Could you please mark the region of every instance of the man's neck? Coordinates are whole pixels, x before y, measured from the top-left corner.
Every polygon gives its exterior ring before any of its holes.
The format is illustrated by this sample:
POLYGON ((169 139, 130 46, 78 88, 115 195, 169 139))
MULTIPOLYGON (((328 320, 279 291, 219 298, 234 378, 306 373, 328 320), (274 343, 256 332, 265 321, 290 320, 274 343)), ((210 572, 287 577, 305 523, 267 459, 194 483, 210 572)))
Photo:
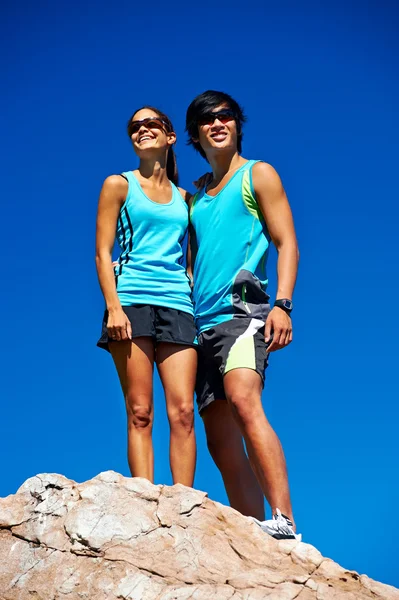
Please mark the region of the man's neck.
POLYGON ((239 152, 234 152, 234 154, 229 154, 219 153, 208 158, 210 164, 212 168, 213 174, 213 179, 215 183, 220 182, 227 173, 232 172, 242 166, 246 161, 237 153, 239 152))

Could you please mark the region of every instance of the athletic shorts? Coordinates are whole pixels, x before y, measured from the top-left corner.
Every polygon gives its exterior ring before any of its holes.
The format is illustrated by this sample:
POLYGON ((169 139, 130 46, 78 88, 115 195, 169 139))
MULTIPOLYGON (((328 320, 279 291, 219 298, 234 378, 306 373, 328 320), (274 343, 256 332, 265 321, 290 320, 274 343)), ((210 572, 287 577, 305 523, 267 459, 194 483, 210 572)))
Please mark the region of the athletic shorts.
MULTIPOLYGON (((129 318, 132 328, 132 338, 141 337, 151 337, 155 344, 165 342, 185 345, 197 348, 196 330, 193 316, 183 311, 170 308, 148 305, 135 305, 133 306, 122 306, 123 310, 129 318)), ((109 338, 107 329, 108 311, 105 311, 103 319, 101 336, 97 343, 99 347, 109 351, 109 342, 118 343, 109 338)))
POLYGON ((198 337, 198 366, 196 384, 196 392, 198 409, 200 413, 216 399, 226 399, 223 383, 223 378, 226 373, 236 368, 247 368, 255 371, 260 375, 263 385, 268 359, 267 347, 264 337, 265 324, 258 319, 244 318, 234 318, 201 333, 198 337))

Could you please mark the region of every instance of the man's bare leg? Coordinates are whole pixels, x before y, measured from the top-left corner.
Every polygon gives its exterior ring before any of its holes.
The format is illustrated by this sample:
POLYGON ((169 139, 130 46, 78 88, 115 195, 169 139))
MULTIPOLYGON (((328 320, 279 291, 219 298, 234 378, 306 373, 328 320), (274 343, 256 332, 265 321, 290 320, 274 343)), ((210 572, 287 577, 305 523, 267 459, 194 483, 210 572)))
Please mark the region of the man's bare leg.
POLYGON ((244 449, 242 435, 238 425, 226 400, 216 400, 203 410, 202 415, 206 432, 208 448, 213 459, 221 473, 230 504, 233 508, 245 515, 254 517, 260 520, 264 520, 264 497, 244 449))
POLYGON ((251 463, 264 494, 274 515, 277 507, 290 519, 294 522, 290 497, 285 459, 281 444, 276 434, 269 423, 264 413, 261 401, 262 386, 260 377, 257 372, 250 369, 239 368, 229 371, 224 377, 224 386, 227 399, 233 415, 245 440, 248 451, 251 458, 251 463))

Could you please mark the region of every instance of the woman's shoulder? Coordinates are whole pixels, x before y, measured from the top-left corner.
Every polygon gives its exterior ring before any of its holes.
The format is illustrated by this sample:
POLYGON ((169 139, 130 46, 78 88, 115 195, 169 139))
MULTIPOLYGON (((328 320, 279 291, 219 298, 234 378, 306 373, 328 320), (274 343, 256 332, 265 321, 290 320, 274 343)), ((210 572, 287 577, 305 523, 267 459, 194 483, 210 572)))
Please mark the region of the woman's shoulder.
POLYGON ((189 206, 192 198, 192 194, 191 194, 187 191, 184 189, 180 187, 177 187, 178 190, 183 199, 187 204, 189 206))
POLYGON ((129 189, 129 185, 128 181, 124 177, 119 174, 108 175, 104 181, 102 187, 100 197, 101 198, 108 203, 117 203, 120 207, 126 200, 128 195, 129 189))
POLYGON ((111 190, 113 189, 117 190, 122 189, 126 189, 128 186, 128 178, 125 172, 118 174, 114 174, 107 176, 103 183, 103 186, 111 190))

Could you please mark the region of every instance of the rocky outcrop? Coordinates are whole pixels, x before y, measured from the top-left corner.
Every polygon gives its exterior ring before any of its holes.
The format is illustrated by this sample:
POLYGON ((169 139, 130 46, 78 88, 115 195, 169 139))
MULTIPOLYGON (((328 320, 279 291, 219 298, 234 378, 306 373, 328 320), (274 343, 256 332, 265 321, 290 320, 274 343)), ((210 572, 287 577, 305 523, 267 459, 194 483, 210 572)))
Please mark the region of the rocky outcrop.
POLYGON ((179 485, 171 487, 154 485, 143 479, 123 477, 113 472, 106 472, 83 484, 78 484, 59 475, 43 474, 27 480, 15 495, 0 500, 0 600, 7 600, 224 600, 294 600, 349 600, 368 599, 399 600, 399 591, 341 567, 330 559, 323 558, 313 546, 295 541, 276 541, 265 534, 254 524, 234 510, 209 500, 205 493, 179 485))

